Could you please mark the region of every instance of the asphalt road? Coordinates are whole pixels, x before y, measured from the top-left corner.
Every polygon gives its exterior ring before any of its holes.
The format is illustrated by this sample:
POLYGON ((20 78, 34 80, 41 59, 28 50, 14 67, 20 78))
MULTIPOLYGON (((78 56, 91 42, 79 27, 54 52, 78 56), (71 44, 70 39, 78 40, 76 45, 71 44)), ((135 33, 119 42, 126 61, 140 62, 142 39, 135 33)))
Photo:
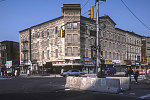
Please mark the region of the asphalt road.
MULTIPOLYGON (((141 98, 140 97, 150 94, 150 87, 145 85, 142 88, 142 83, 138 84, 136 84, 132 83, 132 89, 129 91, 122 92, 118 94, 112 94, 96 92, 88 91, 77 91, 73 90, 65 89, 64 84, 65 86, 65 78, 61 77, 57 78, 58 77, 41 78, 38 77, 34 78, 16 78, 4 79, 0 79, 0 100, 135 100, 139 99, 140 100, 144 100, 141 98)), ((144 97, 145 100, 150 100, 150 98, 144 97)))

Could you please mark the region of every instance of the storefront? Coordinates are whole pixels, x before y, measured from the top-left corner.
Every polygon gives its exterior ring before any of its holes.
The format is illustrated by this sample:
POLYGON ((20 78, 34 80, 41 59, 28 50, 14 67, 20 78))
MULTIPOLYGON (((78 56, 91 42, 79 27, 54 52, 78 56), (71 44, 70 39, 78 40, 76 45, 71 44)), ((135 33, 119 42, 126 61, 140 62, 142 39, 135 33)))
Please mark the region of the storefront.
POLYGON ((83 58, 83 66, 84 66, 82 70, 86 73, 88 74, 92 74, 95 73, 95 68, 96 70, 95 66, 95 62, 94 59, 90 58, 83 58))

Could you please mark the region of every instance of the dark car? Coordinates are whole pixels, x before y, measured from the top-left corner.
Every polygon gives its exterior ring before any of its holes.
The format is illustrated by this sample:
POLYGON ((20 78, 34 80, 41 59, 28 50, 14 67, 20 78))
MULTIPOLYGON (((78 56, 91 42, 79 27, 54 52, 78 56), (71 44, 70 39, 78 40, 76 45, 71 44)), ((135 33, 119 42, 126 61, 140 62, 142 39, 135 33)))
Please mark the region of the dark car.
POLYGON ((8 71, 7 74, 7 76, 15 76, 15 75, 13 71, 8 71))
POLYGON ((114 75, 116 72, 116 68, 106 68, 102 71, 107 75, 114 75))
POLYGON ((73 69, 66 72, 64 72, 60 75, 65 77, 68 76, 80 76, 85 74, 85 73, 77 69, 73 69))

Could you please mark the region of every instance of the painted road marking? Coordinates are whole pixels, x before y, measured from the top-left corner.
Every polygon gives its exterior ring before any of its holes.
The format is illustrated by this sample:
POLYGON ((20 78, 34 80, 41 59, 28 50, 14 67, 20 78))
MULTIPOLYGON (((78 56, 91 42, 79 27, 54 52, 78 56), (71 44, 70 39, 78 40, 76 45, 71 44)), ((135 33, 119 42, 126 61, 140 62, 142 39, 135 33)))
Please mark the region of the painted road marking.
POLYGON ((138 98, 140 99, 144 99, 150 97, 150 94, 145 95, 138 98))

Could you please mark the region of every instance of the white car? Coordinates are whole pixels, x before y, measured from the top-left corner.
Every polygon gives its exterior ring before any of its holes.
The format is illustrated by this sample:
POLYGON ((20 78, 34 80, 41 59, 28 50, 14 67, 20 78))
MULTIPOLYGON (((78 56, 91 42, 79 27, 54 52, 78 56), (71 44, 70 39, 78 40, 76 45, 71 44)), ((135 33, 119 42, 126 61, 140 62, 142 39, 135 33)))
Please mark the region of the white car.
POLYGON ((67 71, 69 72, 64 72, 60 75, 65 77, 68 76, 80 76, 85 74, 85 72, 83 72, 77 69, 73 69, 71 70, 67 71))

